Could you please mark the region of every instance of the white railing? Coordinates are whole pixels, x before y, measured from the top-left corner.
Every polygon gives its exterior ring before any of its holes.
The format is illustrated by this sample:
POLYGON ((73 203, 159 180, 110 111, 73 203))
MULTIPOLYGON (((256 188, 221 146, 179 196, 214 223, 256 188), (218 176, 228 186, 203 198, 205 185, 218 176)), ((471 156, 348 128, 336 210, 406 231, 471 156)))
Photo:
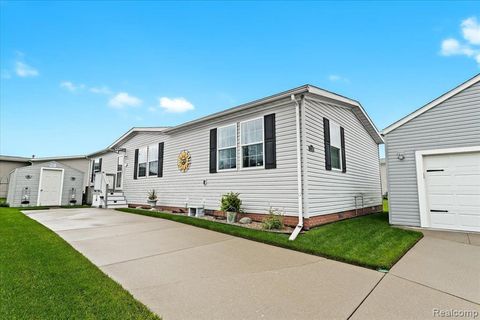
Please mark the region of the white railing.
POLYGON ((97 172, 99 173, 95 173, 95 176, 93 190, 93 195, 92 206, 94 207, 103 208, 107 208, 107 204, 109 187, 109 180, 107 176, 104 172, 97 172))

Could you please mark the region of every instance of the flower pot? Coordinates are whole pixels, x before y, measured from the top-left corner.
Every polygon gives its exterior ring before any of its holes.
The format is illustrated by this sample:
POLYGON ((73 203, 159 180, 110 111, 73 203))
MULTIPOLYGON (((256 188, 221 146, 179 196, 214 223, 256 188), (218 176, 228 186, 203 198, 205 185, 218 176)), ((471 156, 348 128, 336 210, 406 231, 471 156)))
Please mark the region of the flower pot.
POLYGON ((237 214, 236 212, 232 212, 228 211, 226 212, 227 218, 227 223, 235 223, 237 214))
POLYGON ((152 208, 156 206, 157 202, 157 200, 150 200, 149 198, 148 203, 152 208))

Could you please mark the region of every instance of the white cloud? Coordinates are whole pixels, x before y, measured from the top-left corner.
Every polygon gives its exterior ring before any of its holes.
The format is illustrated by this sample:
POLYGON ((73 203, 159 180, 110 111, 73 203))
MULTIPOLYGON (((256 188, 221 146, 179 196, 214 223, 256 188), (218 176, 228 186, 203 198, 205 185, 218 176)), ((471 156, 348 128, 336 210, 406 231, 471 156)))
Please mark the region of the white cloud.
POLYGON ((141 105, 142 104, 142 100, 134 96, 132 96, 125 92, 120 92, 110 99, 108 105, 114 108, 121 109, 127 107, 136 107, 141 105))
POLYGON ((194 110, 194 105, 188 101, 184 98, 180 97, 178 98, 174 98, 163 97, 159 98, 160 107, 164 109, 168 112, 176 113, 180 113, 185 112, 190 110, 194 110))
POLYGON ((349 79, 336 74, 332 74, 328 76, 328 79, 333 82, 341 82, 348 83, 350 82, 349 79))
POLYGON ((107 95, 112 94, 111 90, 107 87, 105 86, 101 86, 103 87, 92 87, 88 90, 91 92, 97 94, 102 94, 107 95))
POLYGON ((475 16, 470 18, 463 20, 460 25, 462 33, 464 40, 460 41, 454 38, 448 38, 442 41, 441 46, 440 55, 447 56, 460 55, 472 58, 480 65, 480 26, 475 16))
POLYGON ((462 32, 464 39, 470 43, 476 45, 480 45, 480 25, 477 20, 476 17, 471 17, 461 22, 463 23, 461 23, 462 32))
POLYGON ((85 85, 83 84, 79 84, 77 85, 73 83, 70 81, 64 81, 60 83, 60 87, 67 90, 71 92, 76 92, 85 88, 85 85))
POLYGON ((35 77, 39 75, 39 74, 38 70, 32 67, 21 61, 16 61, 15 66, 15 70, 16 74, 20 77, 35 77))
POLYGON ((471 56, 474 54, 474 50, 468 46, 466 45, 461 44, 458 40, 451 38, 442 41, 441 48, 441 54, 445 56, 458 55, 462 55, 471 56))

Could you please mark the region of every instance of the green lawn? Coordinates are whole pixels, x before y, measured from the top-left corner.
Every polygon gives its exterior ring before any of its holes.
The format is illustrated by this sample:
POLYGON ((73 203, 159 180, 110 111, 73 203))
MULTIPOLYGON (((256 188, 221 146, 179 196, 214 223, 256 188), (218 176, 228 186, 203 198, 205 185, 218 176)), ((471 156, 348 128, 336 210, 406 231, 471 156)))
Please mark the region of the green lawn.
POLYGON ((160 319, 142 304, 136 300, 118 284, 112 280, 62 239, 53 232, 22 214, 17 208, 0 208, 0 319, 160 319))
POLYGON ((166 219, 232 235, 265 243, 350 263, 375 269, 390 269, 423 235, 419 232, 395 228, 388 225, 388 212, 380 213, 341 221, 318 227, 298 236, 295 241, 288 241, 288 235, 255 230, 232 225, 184 216, 138 209, 116 209, 125 212, 146 215, 166 219))

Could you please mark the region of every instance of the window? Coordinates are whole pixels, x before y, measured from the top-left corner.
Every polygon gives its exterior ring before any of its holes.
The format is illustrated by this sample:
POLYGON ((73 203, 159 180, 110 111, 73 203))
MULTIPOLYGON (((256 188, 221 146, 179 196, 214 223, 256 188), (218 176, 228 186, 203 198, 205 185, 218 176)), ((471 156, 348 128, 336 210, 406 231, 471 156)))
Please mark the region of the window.
POLYGON ((264 163, 263 142, 263 118, 256 119, 250 120, 241 123, 241 141, 242 163, 242 168, 262 167, 264 163))
POLYGON ((331 165, 334 170, 335 169, 341 170, 342 169, 341 152, 341 138, 340 127, 339 125, 335 123, 330 121, 330 143, 331 165))
POLYGON ((151 176, 158 176, 158 144, 153 144, 148 147, 148 175, 151 176))
POLYGON ((94 159, 94 163, 93 168, 94 173, 97 173, 101 171, 100 159, 102 158, 97 158, 99 159, 94 159))
POLYGON ((139 149, 138 158, 138 177, 146 177, 147 169, 147 152, 148 148, 146 147, 139 149))
POLYGON ((233 124, 228 126, 222 127, 217 129, 218 159, 218 170, 232 169, 236 169, 236 162, 237 128, 237 124, 233 124))

